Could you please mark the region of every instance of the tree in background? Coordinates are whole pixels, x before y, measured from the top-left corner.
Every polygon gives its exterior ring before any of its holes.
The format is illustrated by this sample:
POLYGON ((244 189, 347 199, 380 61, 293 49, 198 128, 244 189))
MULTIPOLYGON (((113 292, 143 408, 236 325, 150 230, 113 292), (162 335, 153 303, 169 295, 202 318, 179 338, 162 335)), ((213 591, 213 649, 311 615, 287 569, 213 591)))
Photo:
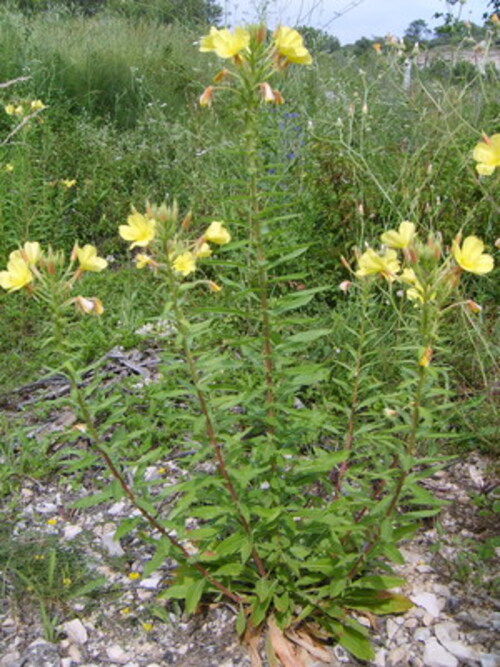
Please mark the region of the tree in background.
POLYGON ((421 43, 425 42, 430 39, 432 34, 432 30, 428 26, 425 20, 421 19, 416 19, 411 22, 405 32, 404 37, 407 42, 414 44, 417 42, 421 43))
POLYGON ((321 52, 329 53, 333 53, 341 48, 340 42, 337 37, 330 34, 323 30, 308 26, 302 26, 297 29, 303 37, 307 47, 313 54, 321 52))

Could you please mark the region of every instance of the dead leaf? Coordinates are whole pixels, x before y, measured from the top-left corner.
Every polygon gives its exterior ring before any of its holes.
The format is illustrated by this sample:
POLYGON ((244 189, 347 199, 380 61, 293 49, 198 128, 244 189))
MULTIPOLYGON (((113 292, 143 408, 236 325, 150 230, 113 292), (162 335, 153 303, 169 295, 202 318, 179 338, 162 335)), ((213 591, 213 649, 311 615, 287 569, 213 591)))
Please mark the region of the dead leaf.
POLYGON ((295 632, 291 630, 287 630, 286 637, 299 646, 303 648, 312 656, 322 661, 327 663, 331 662, 332 657, 329 651, 328 651, 319 644, 315 644, 313 639, 307 633, 299 631, 295 632))
POLYGON ((293 645, 286 638, 282 631, 278 627, 271 616, 268 620, 268 634, 274 651, 284 667, 306 667, 306 663, 298 656, 293 645))
POLYGON ((263 664, 259 654, 258 645, 260 641, 260 631, 253 626, 250 622, 247 622, 245 633, 242 642, 246 647, 251 661, 251 667, 263 667, 263 664))

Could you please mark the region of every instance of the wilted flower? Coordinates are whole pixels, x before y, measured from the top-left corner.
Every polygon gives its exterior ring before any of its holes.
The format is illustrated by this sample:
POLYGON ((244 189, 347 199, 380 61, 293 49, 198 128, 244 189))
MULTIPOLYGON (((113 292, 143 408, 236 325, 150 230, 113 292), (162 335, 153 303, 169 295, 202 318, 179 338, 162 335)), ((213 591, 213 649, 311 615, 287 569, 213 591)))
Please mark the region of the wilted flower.
POLYGON ((100 316, 104 312, 104 308, 101 300, 95 297, 90 297, 76 296, 74 300, 75 305, 80 312, 84 314, 90 314, 100 316))
POLYGON ((135 257, 136 264, 136 268, 141 269, 149 265, 154 265, 156 264, 153 259, 149 256, 143 253, 138 253, 135 257))
POLYGON ((80 264, 80 271, 99 272, 107 267, 108 263, 105 259, 97 256, 97 250, 94 245, 87 244, 82 248, 76 245, 73 252, 80 264))
POLYGON ((220 58, 230 58, 238 55, 242 51, 248 47, 250 40, 250 33, 244 28, 240 27, 236 27, 233 33, 226 29, 218 29, 212 26, 208 35, 202 37, 200 43, 200 52, 207 52, 214 51, 220 58))
POLYGON ((478 143, 473 150, 473 159, 477 162, 476 169, 480 175, 491 175, 494 171, 496 167, 500 166, 500 134, 495 134, 490 137, 484 135, 484 140, 478 143))
POLYGON ((261 97, 264 102, 271 103, 275 103, 275 96, 272 88, 267 82, 259 83, 259 90, 261 97))
POLYGON ((385 232, 380 236, 382 243, 389 247, 400 249, 406 248, 412 241, 415 235, 415 224, 409 221, 404 221, 400 223, 398 231, 392 230, 385 232))
POLYGON ((229 232, 225 228, 223 222, 215 221, 210 224, 203 236, 205 240, 214 243, 218 245, 224 245, 230 242, 231 236, 229 232))
POLYGON ((428 346, 425 349, 419 360, 419 365, 423 367, 428 367, 430 364, 432 358, 433 352, 432 348, 428 346))
POLYGON ((466 238, 460 248, 458 236, 453 242, 452 247, 452 253, 455 260, 460 267, 464 270, 479 275, 488 273, 494 268, 494 261, 492 256, 483 252, 484 248, 484 243, 477 237, 472 235, 466 238))
POLYGON ((130 248, 138 247, 146 247, 155 236, 156 221, 145 216, 137 212, 135 208, 132 207, 132 214, 127 217, 127 225, 119 225, 119 234, 125 241, 132 241, 130 248))
POLYGON ((342 292, 346 293, 348 291, 352 284, 352 282, 348 280, 344 280, 339 284, 339 288, 342 292))
POLYGON ((470 299, 468 301, 467 299, 466 304, 465 304, 469 311, 473 312, 474 313, 478 313, 482 311, 482 306, 476 302, 470 299))
POLYGON ((358 264, 359 267, 355 274, 359 277, 380 274, 384 276, 387 280, 391 281, 395 279, 395 274, 400 270, 400 263, 397 257, 396 251, 392 249, 388 249, 383 256, 378 254, 370 248, 358 258, 358 264))
POLYGON ((188 275, 196 270, 196 265, 195 256, 190 252, 188 251, 178 256, 174 261, 172 265, 175 271, 182 274, 184 276, 188 275))
POLYGON ((2 288, 11 292, 18 290, 32 282, 33 276, 26 261, 21 256, 19 251, 15 251, 10 254, 6 270, 0 272, 0 285, 2 288))
POLYGON ((212 103, 214 90, 214 86, 208 85, 210 86, 206 87, 202 94, 199 98, 199 102, 200 106, 205 106, 210 107, 212 103))
POLYGON ((307 49, 304 45, 302 36, 295 30, 289 27, 281 26, 274 32, 274 41, 277 52, 288 62, 307 65, 312 64, 312 57, 307 49))
POLYGON ((222 289, 222 287, 217 284, 213 281, 209 280, 208 282, 208 286, 211 292, 216 293, 221 291, 222 289))

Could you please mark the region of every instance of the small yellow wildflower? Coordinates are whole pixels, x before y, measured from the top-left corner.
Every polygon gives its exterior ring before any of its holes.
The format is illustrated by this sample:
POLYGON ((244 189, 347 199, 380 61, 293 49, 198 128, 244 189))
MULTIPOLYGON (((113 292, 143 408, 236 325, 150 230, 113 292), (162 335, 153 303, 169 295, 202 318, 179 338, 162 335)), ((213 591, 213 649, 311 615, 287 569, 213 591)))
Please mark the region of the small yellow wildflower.
POLYGON ((500 166, 500 134, 495 134, 490 137, 484 135, 484 140, 478 143, 473 150, 473 158, 478 163, 476 166, 476 171, 481 175, 490 175, 494 173, 495 168, 500 166))
POLYGON ((130 614, 132 611, 133 610, 129 607, 125 607, 120 610, 120 614, 125 615, 123 616, 130 614))
POLYGON ((381 235, 381 241, 387 246, 391 248, 402 249, 407 247, 412 241, 415 235, 415 224, 409 221, 403 221, 399 226, 398 231, 392 230, 385 232, 381 235))
POLYGON ((494 261, 492 256, 483 252, 484 248, 484 243, 477 237, 472 235, 467 237, 463 242, 462 247, 460 247, 458 237, 453 241, 452 248, 452 253, 455 260, 462 269, 469 272, 480 275, 490 272, 494 266, 494 261))
POLYGON ((0 272, 0 287, 11 292, 18 290, 29 284, 33 279, 33 275, 24 259, 20 256, 19 251, 15 251, 10 254, 6 270, 0 272))
POLYGON ((277 52, 288 62, 299 64, 308 65, 312 63, 312 57, 304 45, 302 36, 295 30, 289 27, 281 26, 274 32, 274 41, 277 52))
POLYGON ((80 268, 82 271, 99 272, 107 267, 108 263, 105 259, 97 256, 97 250, 94 245, 87 244, 82 248, 78 247, 78 245, 75 246, 74 253, 80 264, 80 268))
POLYGON ((154 260, 151 257, 144 253, 138 253, 135 257, 136 264, 136 268, 141 269, 149 265, 151 265, 155 264, 154 260))
POLYGON ((35 554, 34 556, 34 560, 40 561, 45 559, 45 556, 42 554, 35 554))
POLYGON ((196 249, 195 247, 194 255, 196 259, 208 258, 212 255, 212 251, 208 243, 204 242, 202 242, 196 249))
POLYGON ((70 189, 74 187, 76 185, 77 181, 76 179, 61 179, 60 182, 66 189, 70 189))
POLYGON ((139 247, 145 247, 154 239, 156 224, 156 220, 147 217, 139 213, 132 207, 132 214, 127 217, 127 225, 119 225, 119 234, 125 241, 132 241, 130 248, 139 247))
POLYGON ((382 51, 382 45, 378 42, 376 42, 372 44, 372 47, 379 55, 382 51))
POLYGON ((62 581, 62 582, 64 586, 70 586, 72 583, 72 579, 68 577, 64 577, 62 581))
POLYGON ((38 100, 33 100, 30 105, 32 111, 42 110, 42 109, 46 108, 46 106, 41 100, 37 99, 38 100))
POLYGON ((225 228, 223 222, 217 221, 213 221, 209 226, 205 232, 203 236, 205 240, 214 243, 218 245, 224 245, 230 242, 231 236, 229 232, 225 228))
POLYGON ((11 173, 10 172, 14 171, 14 166, 10 163, 6 163, 3 168, 5 172, 11 173))
POLYGON ((101 300, 95 297, 90 297, 76 296, 74 300, 75 305, 80 312, 84 314, 90 314, 94 315, 99 316, 104 312, 104 308, 101 300))
POLYGON ((174 261, 172 265, 175 271, 182 274, 184 276, 188 275, 196 270, 196 264, 195 257, 192 253, 188 251, 178 256, 174 261))
POLYGON ((141 574, 138 572, 132 571, 127 575, 129 579, 133 581, 137 580, 141 578, 141 574))
POLYGON ((148 622, 142 622, 141 625, 145 632, 151 632, 153 629, 153 624, 148 622))
POLYGON ((370 248, 359 257, 358 264, 359 267, 355 274, 359 277, 380 274, 384 276, 387 280, 391 281, 395 279, 395 274, 400 270, 400 263, 397 257, 396 251, 392 249, 388 249, 383 256, 378 254, 370 248))
POLYGON ((9 104, 4 106, 4 110, 7 115, 14 115, 15 113, 15 108, 13 104, 9 104))
POLYGON ((236 27, 233 33, 226 29, 218 29, 212 26, 209 34, 201 38, 199 52, 207 52, 214 51, 220 58, 230 58, 238 55, 249 46, 250 38, 249 32, 244 28, 240 27, 236 27))
POLYGON ((54 518, 49 519, 46 521, 47 525, 54 526, 57 524, 58 520, 55 516, 54 518))

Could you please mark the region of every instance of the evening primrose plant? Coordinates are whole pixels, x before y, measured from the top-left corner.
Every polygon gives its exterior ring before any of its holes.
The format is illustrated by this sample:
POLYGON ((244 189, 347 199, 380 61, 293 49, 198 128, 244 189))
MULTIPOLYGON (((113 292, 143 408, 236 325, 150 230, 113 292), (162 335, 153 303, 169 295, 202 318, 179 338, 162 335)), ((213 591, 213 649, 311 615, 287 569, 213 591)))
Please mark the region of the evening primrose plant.
POLYGON ((336 641, 362 661, 374 657, 366 624, 375 615, 405 612, 412 602, 394 590, 405 583, 392 573, 391 564, 404 562, 398 544, 418 530, 420 520, 438 513, 440 504, 419 482, 439 466, 437 457, 427 455, 426 446, 450 435, 436 428, 451 399, 440 390, 441 325, 458 306, 476 312, 480 307, 459 292, 463 272, 481 276, 493 270, 493 260, 477 236, 457 237, 448 250, 438 233, 426 235, 409 219, 380 236, 382 246, 356 251, 355 261, 342 260, 350 278, 341 284, 347 305, 321 319, 304 310, 316 293, 332 289, 332 285, 296 286, 303 277, 292 265, 308 248, 285 246, 283 228, 291 220, 275 204, 276 180, 265 165, 265 111, 286 103, 277 83, 296 66, 308 66, 313 62, 298 31, 282 26, 271 34, 263 25, 230 30, 213 28, 199 42, 200 51, 223 61, 223 65, 198 99, 203 113, 215 113, 218 105, 232 104, 240 160, 234 174, 240 186, 236 200, 210 203, 211 211, 200 222, 188 211, 181 216, 176 201, 133 209, 117 230, 139 271, 147 273, 159 304, 158 317, 167 322, 171 338, 161 344, 163 361, 158 380, 141 389, 140 407, 120 392, 95 405, 76 368, 67 324, 75 309, 89 316, 106 316, 99 297, 76 294, 83 274, 105 271, 107 263, 92 245, 75 246, 67 263, 63 255, 30 241, 10 254, 0 285, 9 292, 25 292, 47 304, 60 365, 71 384, 71 399, 79 420, 76 427, 88 447, 106 466, 114 481, 95 496, 78 501, 79 508, 124 497, 136 511, 116 528, 115 540, 133 532, 146 538, 153 554, 142 570, 145 577, 171 559, 177 563, 158 599, 182 601, 187 613, 195 613, 203 602, 229 602, 235 611, 237 632, 249 648, 254 667, 262 665, 259 643, 264 636, 268 663, 294 667, 309 665, 310 656, 330 662, 329 645, 336 641), (337 353, 332 342, 341 329, 343 342, 337 353), (164 475, 174 458, 176 474, 164 475), (394 340, 392 354, 379 361, 394 340), (158 407, 148 412, 146 397, 158 407), (153 464, 163 473, 147 474, 153 464))

